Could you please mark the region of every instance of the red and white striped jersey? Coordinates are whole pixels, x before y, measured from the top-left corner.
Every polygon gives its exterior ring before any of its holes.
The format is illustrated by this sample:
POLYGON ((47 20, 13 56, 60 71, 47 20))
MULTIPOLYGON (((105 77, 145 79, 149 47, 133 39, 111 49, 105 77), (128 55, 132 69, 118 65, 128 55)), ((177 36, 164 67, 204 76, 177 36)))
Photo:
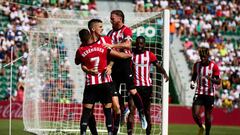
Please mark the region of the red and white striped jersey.
POLYGON ((106 36, 101 36, 99 40, 98 39, 97 44, 106 44, 104 43, 112 44, 110 37, 106 36))
POLYGON ((197 72, 197 88, 195 92, 195 94, 201 95, 205 95, 214 96, 215 86, 211 81, 204 77, 207 76, 211 76, 209 77, 218 76, 219 78, 220 72, 218 65, 212 61, 211 61, 208 66, 202 66, 200 62, 195 63, 193 69, 196 74, 197 72))
POLYGON ((147 51, 142 52, 144 53, 137 54, 133 53, 132 62, 133 71, 134 75, 134 80, 135 86, 150 86, 152 85, 152 81, 150 77, 150 64, 156 61, 157 61, 157 59, 153 52, 147 51))
POLYGON ((105 72, 107 65, 107 56, 110 50, 105 47, 101 44, 99 44, 96 42, 90 45, 81 46, 77 51, 76 54, 76 58, 80 63, 84 65, 89 69, 95 68, 98 70, 98 74, 96 75, 86 74, 86 80, 85 84, 88 85, 95 85, 105 83, 112 82, 112 80, 111 76, 106 74, 105 72))
MULTIPOLYGON (((117 30, 113 30, 113 29, 108 32, 110 33, 106 34, 110 37, 112 43, 115 44, 121 43, 122 42, 126 40, 132 40, 132 30, 128 27, 124 25, 119 29, 117 30)), ((125 49, 123 50, 118 50, 129 54, 131 54, 131 50, 129 49, 125 49)))

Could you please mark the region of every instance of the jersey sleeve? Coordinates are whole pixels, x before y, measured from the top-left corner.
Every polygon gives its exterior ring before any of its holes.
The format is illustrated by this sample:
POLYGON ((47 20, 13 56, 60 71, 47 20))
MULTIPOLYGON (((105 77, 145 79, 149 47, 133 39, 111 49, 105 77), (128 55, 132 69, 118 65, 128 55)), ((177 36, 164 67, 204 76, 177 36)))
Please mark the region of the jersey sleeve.
POLYGON ((157 58, 154 53, 153 53, 149 51, 150 62, 153 63, 158 61, 157 58))
POLYGON ((111 44, 112 44, 111 38, 107 36, 104 36, 104 38, 106 42, 106 43, 111 44))
POLYGON ((213 69, 213 76, 218 76, 219 78, 220 72, 219 68, 217 64, 214 64, 213 69))
POLYGON ((126 27, 126 28, 123 32, 124 36, 124 40, 132 40, 132 34, 133 36, 132 31, 130 28, 126 27))

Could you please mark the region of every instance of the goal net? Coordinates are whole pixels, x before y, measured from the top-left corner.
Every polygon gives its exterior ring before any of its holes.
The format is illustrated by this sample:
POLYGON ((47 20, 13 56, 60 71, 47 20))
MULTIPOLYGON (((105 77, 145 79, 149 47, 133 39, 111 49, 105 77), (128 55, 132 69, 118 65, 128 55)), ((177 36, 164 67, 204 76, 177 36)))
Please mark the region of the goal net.
MULTIPOLYGON (((26 76, 25 89, 25 94, 23 106, 23 118, 25 130, 31 132, 38 134, 79 134, 80 130, 80 121, 82 109, 82 101, 85 82, 84 74, 80 66, 75 66, 74 61, 75 53, 80 44, 80 41, 78 37, 78 31, 83 28, 87 28, 87 22, 92 18, 100 18, 104 23, 104 33, 107 33, 111 28, 109 13, 100 12, 98 16, 91 17, 81 16, 78 12, 66 11, 57 12, 51 13, 48 19, 40 19, 40 24, 34 30, 29 33, 29 47, 30 51, 28 59, 28 64, 29 70, 26 76)), ((154 52, 167 72, 169 59, 168 54, 168 40, 169 10, 167 14, 159 13, 143 13, 139 14, 133 13, 126 13, 125 24, 133 29, 133 48, 136 37, 141 35, 145 36, 147 44, 146 48, 154 52)), ((152 105, 151 108, 152 130, 152 134, 167 134, 168 113, 168 84, 163 82, 163 79, 153 66, 151 68, 151 76, 153 80, 153 96, 151 100, 152 105)), ((98 102, 94 107, 94 113, 97 123, 97 127, 99 134, 106 134, 105 121, 102 107, 98 102)), ((135 120, 134 134, 145 134, 145 131, 141 129, 140 123, 137 114, 135 120)), ((122 125, 120 128, 119 134, 126 134, 126 125, 122 125)), ((124 83, 121 88, 124 92, 124 83)), ((125 92, 125 97, 127 97, 127 93, 125 92)))

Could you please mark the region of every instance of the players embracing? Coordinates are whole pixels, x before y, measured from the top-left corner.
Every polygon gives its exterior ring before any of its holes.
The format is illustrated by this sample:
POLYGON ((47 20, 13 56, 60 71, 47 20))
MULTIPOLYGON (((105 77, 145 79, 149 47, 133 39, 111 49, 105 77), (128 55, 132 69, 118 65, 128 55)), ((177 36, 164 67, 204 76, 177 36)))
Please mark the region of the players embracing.
POLYGON ((92 37, 89 31, 85 29, 83 29, 79 32, 79 36, 80 38, 82 43, 78 49, 77 49, 75 57, 75 64, 79 65, 80 64, 86 66, 86 71, 85 79, 86 77, 83 99, 83 110, 80 125, 81 135, 85 135, 86 133, 87 126, 90 118, 92 114, 92 110, 95 103, 99 101, 103 104, 103 108, 105 116, 106 122, 106 126, 108 131, 108 135, 112 135, 112 124, 111 107, 112 109, 111 89, 112 85, 111 84, 112 80, 111 76, 105 73, 105 72, 107 65, 107 59, 108 55, 111 55, 115 57, 124 58, 122 59, 131 57, 131 55, 120 53, 105 47, 103 45, 93 41, 92 37))
MULTIPOLYGON (((99 74, 99 69, 95 67, 86 66, 92 62, 94 62, 100 65, 103 64, 95 57, 91 56, 87 62, 83 62, 86 58, 78 59, 82 57, 77 55, 81 52, 78 51, 87 46, 88 48, 94 45, 102 46, 103 48, 113 50, 110 52, 118 52, 124 56, 123 58, 119 57, 104 57, 104 70, 100 71, 106 76, 111 78, 110 74, 112 75, 113 81, 115 87, 108 87, 111 88, 112 104, 114 112, 113 119, 114 123, 113 128, 113 135, 117 134, 119 126, 121 113, 124 112, 120 110, 119 99, 121 96, 119 92, 120 84, 125 83, 128 91, 130 94, 138 110, 143 129, 147 129, 147 123, 144 110, 143 103, 141 97, 137 91, 134 84, 134 78, 130 64, 131 62, 131 58, 126 58, 126 56, 132 56, 131 51, 132 32, 130 28, 124 25, 124 13, 120 10, 113 10, 110 17, 112 25, 112 30, 108 33, 108 37, 104 36, 101 36, 103 30, 102 25, 102 21, 98 19, 93 19, 89 21, 88 25, 91 35, 86 42, 84 43, 88 45, 81 45, 76 54, 77 59, 76 64, 82 64, 82 68, 84 72, 86 72, 87 77, 90 75, 95 75, 99 74), (109 62, 109 58, 111 58, 111 62, 109 62)), ((96 125, 96 123, 92 111, 95 101, 100 100, 105 106, 104 102, 97 98, 92 101, 88 100, 88 102, 85 101, 87 97, 85 93, 89 93, 86 88, 89 86, 86 86, 84 93, 84 97, 83 102, 84 106, 83 113, 81 120, 81 134, 86 133, 86 129, 88 122, 92 123, 88 125, 96 125), (85 104, 91 104, 90 107, 85 104)), ((90 127, 92 134, 97 134, 96 127, 90 127)), ((106 120, 109 119, 109 112, 110 111, 104 112, 106 116, 106 120)), ((88 35, 86 31, 84 36, 81 39, 81 35, 79 33, 82 43, 85 36, 88 35)), ((87 79, 85 83, 93 81, 91 79, 87 79)), ((109 134, 111 133, 109 128, 107 126, 109 134)), ((108 120, 106 124, 110 125, 108 120)), ((82 55, 87 55, 82 52, 82 55)), ((108 105, 107 108, 108 108, 112 105, 108 105)), ((106 106, 103 108, 106 110, 106 106)), ((107 104, 109 101, 107 99, 107 104)), ((124 108, 124 106, 121 107, 124 108)))

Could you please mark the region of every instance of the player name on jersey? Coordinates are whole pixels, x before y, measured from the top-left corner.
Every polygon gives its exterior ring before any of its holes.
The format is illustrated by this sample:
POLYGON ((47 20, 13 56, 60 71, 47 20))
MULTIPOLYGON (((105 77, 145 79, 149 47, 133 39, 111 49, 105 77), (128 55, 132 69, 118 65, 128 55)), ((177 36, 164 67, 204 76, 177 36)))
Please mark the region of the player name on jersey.
POLYGON ((103 53, 105 51, 101 48, 97 47, 92 47, 94 48, 90 48, 85 51, 81 54, 82 56, 83 57, 84 57, 90 53, 93 52, 99 52, 103 53))

